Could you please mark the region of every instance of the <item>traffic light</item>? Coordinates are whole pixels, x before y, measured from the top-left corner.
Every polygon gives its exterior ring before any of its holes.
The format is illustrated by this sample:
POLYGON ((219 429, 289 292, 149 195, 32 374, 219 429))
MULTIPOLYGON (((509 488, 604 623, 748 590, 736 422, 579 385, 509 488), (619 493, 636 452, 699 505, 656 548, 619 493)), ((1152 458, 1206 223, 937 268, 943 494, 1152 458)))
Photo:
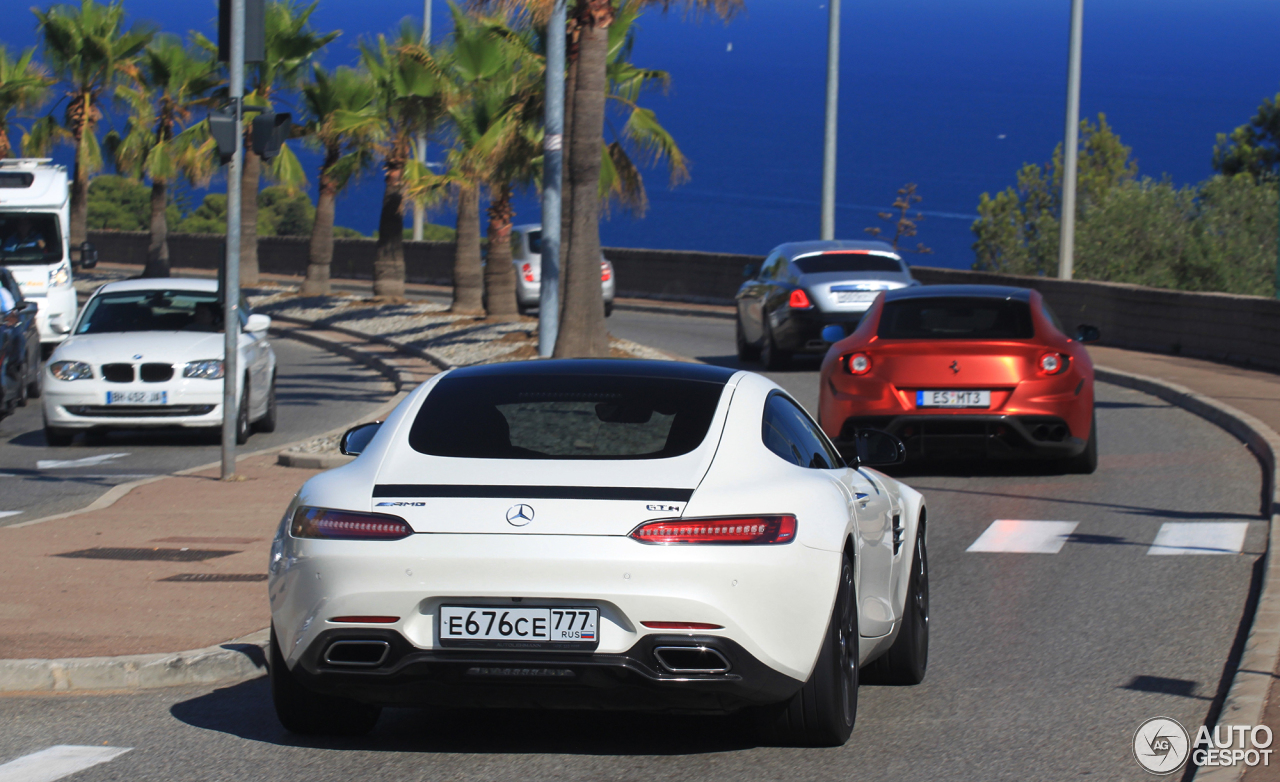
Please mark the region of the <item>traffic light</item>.
POLYGON ((231 161, 235 153, 237 129, 234 114, 228 110, 212 110, 208 117, 210 133, 216 144, 221 164, 225 165, 231 161))
MULTIPOLYGON (((244 0, 245 8, 245 34, 244 63, 259 63, 265 61, 265 0, 244 0)), ((230 32, 231 0, 219 0, 218 31, 218 61, 229 62, 231 49, 230 32)))
POLYGON ((280 151, 291 130, 291 115, 287 113, 273 113, 264 111, 254 118, 252 122, 252 146, 255 153, 265 160, 269 160, 275 157, 280 151))

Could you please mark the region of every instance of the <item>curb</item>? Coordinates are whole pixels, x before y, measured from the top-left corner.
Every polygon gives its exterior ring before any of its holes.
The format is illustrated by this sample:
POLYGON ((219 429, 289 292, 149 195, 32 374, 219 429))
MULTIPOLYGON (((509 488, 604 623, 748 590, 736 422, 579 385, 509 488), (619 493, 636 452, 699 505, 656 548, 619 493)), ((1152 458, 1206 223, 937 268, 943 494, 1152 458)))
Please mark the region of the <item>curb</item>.
POLYGON ((264 629, 235 640, 199 649, 173 653, 129 655, 112 657, 0 660, 0 692, 65 692, 77 690, 136 690, 198 684, 231 685, 262 676, 267 670, 266 647, 269 641, 269 631, 264 629))
MULTIPOLYGON (((1280 499, 1276 494, 1280 479, 1277 469, 1277 456, 1280 452, 1280 435, 1260 420, 1244 412, 1178 384, 1095 365, 1095 375, 1098 380, 1150 394, 1201 417, 1239 438, 1250 448, 1262 466, 1263 482, 1261 509, 1263 517, 1269 519, 1268 545, 1263 561, 1260 591, 1241 657, 1232 676, 1232 681, 1216 725, 1261 725, 1277 664, 1280 660, 1280 568, 1274 564, 1275 545, 1280 541, 1280 499)), ((1197 769, 1193 778, 1205 782, 1239 782, 1249 768, 1242 763, 1232 766, 1208 766, 1197 769)))
POLYGON ((327 470, 342 466, 351 462, 355 457, 337 453, 292 453, 287 451, 279 453, 277 463, 283 466, 297 468, 327 470))

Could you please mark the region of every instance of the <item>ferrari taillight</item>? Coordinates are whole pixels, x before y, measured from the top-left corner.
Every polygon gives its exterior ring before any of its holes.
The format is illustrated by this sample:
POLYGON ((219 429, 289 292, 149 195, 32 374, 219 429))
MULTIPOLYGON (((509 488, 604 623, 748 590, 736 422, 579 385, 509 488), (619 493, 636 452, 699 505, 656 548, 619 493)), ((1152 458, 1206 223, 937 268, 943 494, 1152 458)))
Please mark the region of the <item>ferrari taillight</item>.
POLYGON ((630 537, 643 543, 659 544, 787 544, 796 537, 797 519, 791 515, 772 515, 768 516, 692 519, 670 519, 645 523, 630 533, 630 537))
POLYGON ((524 263, 521 268, 522 274, 525 281, 526 282, 532 283, 536 281, 531 264, 527 263, 524 263))
POLYGON ((401 518, 387 514, 365 513, 305 506, 301 506, 295 511, 290 530, 294 538, 307 538, 352 540, 399 540, 413 534, 412 528, 401 518))
POLYGON ((789 299, 789 307, 797 309, 806 309, 813 306, 806 293, 803 289, 796 289, 791 292, 789 299))
POLYGON ((1038 369, 1041 374, 1050 375, 1054 375, 1065 371, 1068 363, 1067 357, 1060 354, 1050 352, 1041 355, 1038 361, 1038 369))
POLYGON ((864 375, 871 369, 871 359, 866 353, 856 353, 843 357, 842 364, 847 372, 854 375, 864 375))
POLYGON ((600 265, 601 267, 601 278, 604 283, 610 280, 612 275, 612 271, 608 262, 602 261, 600 265))

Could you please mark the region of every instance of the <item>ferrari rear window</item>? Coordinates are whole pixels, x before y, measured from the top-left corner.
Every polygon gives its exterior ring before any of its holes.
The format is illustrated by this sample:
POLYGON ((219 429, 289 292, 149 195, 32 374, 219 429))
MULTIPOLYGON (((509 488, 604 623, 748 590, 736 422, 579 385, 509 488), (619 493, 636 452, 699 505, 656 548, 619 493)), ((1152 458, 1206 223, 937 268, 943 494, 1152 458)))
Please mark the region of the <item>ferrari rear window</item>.
POLYGON ((614 460, 668 458, 695 450, 706 437, 724 387, 722 383, 685 379, 617 376, 562 375, 491 376, 443 377, 424 401, 409 433, 409 445, 420 453, 437 456, 500 459, 559 459, 614 460))
POLYGON ((902 264, 894 258, 863 253, 826 253, 802 258, 792 261, 802 274, 812 274, 838 272, 872 272, 903 273, 902 264))
POLYGON ((877 333, 880 339, 972 339, 976 340, 1031 339, 1035 335, 1027 302, 1009 299, 950 297, 912 298, 885 302, 877 333))

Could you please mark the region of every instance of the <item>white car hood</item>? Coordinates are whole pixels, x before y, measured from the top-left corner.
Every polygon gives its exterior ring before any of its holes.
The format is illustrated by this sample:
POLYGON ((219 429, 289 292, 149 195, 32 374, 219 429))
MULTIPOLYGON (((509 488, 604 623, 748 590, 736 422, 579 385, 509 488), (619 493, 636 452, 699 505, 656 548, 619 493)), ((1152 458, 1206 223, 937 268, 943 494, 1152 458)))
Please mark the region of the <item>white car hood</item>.
POLYGON ((225 337, 223 333, 146 331, 138 332, 83 334, 70 337, 58 347, 53 358, 57 360, 75 360, 97 365, 116 362, 150 362, 179 364, 195 360, 223 358, 225 337))

